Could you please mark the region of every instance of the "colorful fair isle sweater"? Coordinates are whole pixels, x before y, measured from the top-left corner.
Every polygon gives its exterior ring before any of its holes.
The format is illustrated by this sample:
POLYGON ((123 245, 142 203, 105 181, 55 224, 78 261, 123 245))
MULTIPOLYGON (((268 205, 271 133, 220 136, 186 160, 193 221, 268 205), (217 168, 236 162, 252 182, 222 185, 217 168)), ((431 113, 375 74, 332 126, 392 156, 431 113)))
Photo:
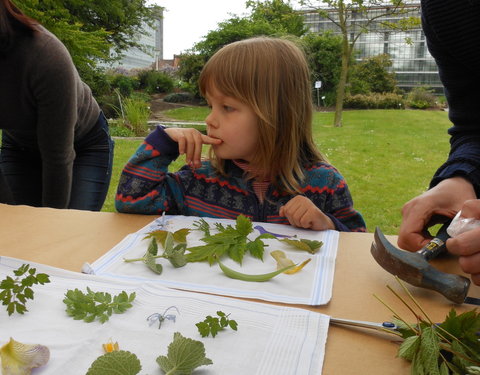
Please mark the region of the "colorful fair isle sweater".
MULTIPOLYGON (((226 162, 226 176, 218 174, 209 161, 202 161, 202 167, 195 169, 185 166, 175 173, 168 173, 168 165, 179 156, 177 143, 172 140, 160 126, 145 139, 145 140, 123 169, 116 197, 116 208, 119 212, 145 214, 160 214, 164 212, 171 215, 181 215, 233 219, 242 214, 254 221, 284 224, 289 224, 287 218, 279 215, 279 209, 291 199, 293 195, 279 192, 272 184, 266 191, 263 203, 259 201, 252 186, 252 181, 245 178, 243 170, 231 161, 226 162)), ((366 231, 365 223, 360 213, 354 209, 351 196, 345 181, 335 168, 325 163, 318 163, 304 170, 305 178, 301 185, 301 192, 326 214, 330 217, 339 231, 366 231)))

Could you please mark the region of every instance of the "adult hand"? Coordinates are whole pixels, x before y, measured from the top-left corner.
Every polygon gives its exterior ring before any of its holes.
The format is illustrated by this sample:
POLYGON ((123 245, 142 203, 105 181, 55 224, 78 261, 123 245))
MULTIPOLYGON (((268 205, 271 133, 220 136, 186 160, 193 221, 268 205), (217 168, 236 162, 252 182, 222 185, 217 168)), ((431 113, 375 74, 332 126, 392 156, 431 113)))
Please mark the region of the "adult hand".
POLYGON ((179 149, 179 154, 186 154, 186 163, 193 167, 198 168, 201 166, 202 144, 221 144, 222 140, 210 137, 193 128, 166 128, 165 131, 172 140, 178 143, 179 149))
POLYGON ((402 210, 403 217, 399 232, 398 245, 401 248, 412 251, 416 251, 426 244, 432 238, 428 233, 426 228, 439 222, 438 217, 442 217, 453 218, 463 205, 465 201, 476 198, 475 192, 470 182, 462 177, 454 177, 441 181, 438 185, 415 198, 405 204, 402 210))
MULTIPOLYGON (((465 232, 447 240, 446 245, 449 252, 459 256, 459 264, 463 271, 470 274, 473 283, 480 286, 480 227, 465 232)), ((461 209, 461 218, 469 218, 480 219, 480 200, 476 199, 466 201, 461 209)))
POLYGON ((279 213, 280 216, 285 216, 291 225, 296 227, 317 230, 336 229, 331 219, 326 215, 309 199, 304 196, 297 195, 286 204, 280 208, 279 213))

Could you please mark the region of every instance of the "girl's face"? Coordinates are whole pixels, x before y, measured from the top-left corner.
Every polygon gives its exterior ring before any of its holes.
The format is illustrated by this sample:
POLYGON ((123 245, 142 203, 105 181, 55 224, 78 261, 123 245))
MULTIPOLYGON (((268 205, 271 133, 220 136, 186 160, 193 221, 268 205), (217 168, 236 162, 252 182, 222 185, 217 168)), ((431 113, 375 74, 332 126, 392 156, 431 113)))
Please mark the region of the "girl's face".
POLYGON ((221 159, 242 159, 250 162, 255 153, 257 142, 259 136, 258 127, 258 118, 252 109, 247 105, 232 97, 225 96, 213 86, 211 91, 206 92, 206 98, 211 111, 206 120, 208 136, 219 139, 223 142, 218 145, 212 145, 213 149, 217 157, 221 159))

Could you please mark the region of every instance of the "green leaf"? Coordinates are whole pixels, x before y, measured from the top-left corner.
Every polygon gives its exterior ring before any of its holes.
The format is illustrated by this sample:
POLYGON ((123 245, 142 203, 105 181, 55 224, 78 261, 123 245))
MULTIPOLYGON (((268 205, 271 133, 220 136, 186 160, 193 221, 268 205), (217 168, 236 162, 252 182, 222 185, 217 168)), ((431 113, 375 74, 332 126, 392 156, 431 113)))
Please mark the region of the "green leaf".
POLYGON ((236 220, 236 229, 239 234, 243 236, 247 236, 253 231, 253 227, 252 223, 248 218, 243 215, 239 215, 236 220))
POLYGON ((119 295, 113 297, 107 293, 96 293, 87 287, 87 293, 85 294, 81 291, 77 289, 73 290, 68 290, 65 294, 64 302, 66 306, 66 314, 77 320, 82 320, 88 323, 95 321, 96 318, 102 323, 106 322, 113 313, 122 313, 132 306, 131 302, 135 299, 135 293, 134 292, 129 295, 123 290, 119 295))
POLYGON ((156 256, 158 252, 158 247, 157 242, 155 238, 152 238, 152 239, 149 245, 147 250, 147 254, 154 256, 156 256))
POLYGON ((183 337, 179 332, 175 332, 172 343, 168 347, 168 352, 167 356, 159 356, 156 360, 162 370, 170 375, 190 375, 193 371, 195 369, 200 366, 214 364, 211 360, 206 357, 204 344, 198 341, 183 337))
POLYGON ((6 306, 7 313, 11 315, 16 312, 23 315, 27 311, 28 311, 25 305, 28 300, 34 300, 34 292, 31 286, 38 284, 44 284, 49 282, 49 276, 45 274, 40 274, 36 275, 36 268, 32 268, 27 264, 23 264, 17 269, 12 272, 17 277, 14 279, 8 276, 0 282, 0 298, 2 301, 2 305, 6 306))
POLYGON ((213 317, 209 315, 205 318, 203 322, 196 323, 196 325, 202 337, 205 337, 211 334, 214 338, 217 333, 224 329, 225 327, 229 326, 236 331, 238 327, 236 321, 228 319, 230 314, 226 314, 221 311, 217 311, 217 317, 213 317))
POLYGON ((419 354, 422 365, 426 373, 432 375, 436 375, 441 373, 439 371, 438 358, 440 354, 439 338, 435 333, 433 328, 430 326, 423 329, 420 342, 420 347, 419 354))
POLYGON ((141 370, 141 365, 136 355, 127 351, 113 351, 99 357, 93 362, 88 370, 86 375, 137 375, 141 370))
POLYGON ((246 248, 253 257, 258 259, 263 260, 264 250, 264 249, 266 245, 257 237, 254 241, 250 241, 250 242, 246 244, 246 248))
POLYGON ((400 346, 399 350, 398 351, 398 356, 407 360, 412 361, 415 354, 418 350, 420 346, 420 336, 411 336, 404 340, 404 341, 400 346))
POLYGON ((144 262, 148 267, 150 269, 157 274, 161 274, 163 270, 163 268, 161 264, 157 264, 156 261, 156 260, 153 255, 149 252, 145 253, 144 262))
POLYGON ((164 246, 165 240, 169 232, 164 230, 157 230, 149 233, 144 237, 144 239, 148 239, 150 238, 155 239, 163 246, 164 246))
POLYGON ((285 238, 278 241, 284 242, 297 249, 309 252, 309 253, 313 254, 317 252, 323 244, 323 242, 319 241, 312 240, 302 239, 295 240, 290 238, 285 238))
POLYGON ((185 244, 187 243, 187 239, 186 238, 188 234, 189 234, 191 230, 188 228, 183 228, 178 230, 173 233, 173 237, 176 243, 185 244))

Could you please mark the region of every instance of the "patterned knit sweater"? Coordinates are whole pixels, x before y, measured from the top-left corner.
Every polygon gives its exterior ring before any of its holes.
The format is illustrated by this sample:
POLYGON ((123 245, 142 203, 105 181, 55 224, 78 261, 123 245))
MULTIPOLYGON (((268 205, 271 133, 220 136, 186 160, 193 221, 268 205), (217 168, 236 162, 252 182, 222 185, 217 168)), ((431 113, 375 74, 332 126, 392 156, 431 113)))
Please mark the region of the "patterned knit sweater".
POLYGON ((422 24, 427 39, 429 51, 436 60, 448 103, 449 107, 449 117, 454 126, 449 129, 451 148, 448 159, 437 171, 431 183, 431 188, 443 180, 455 176, 461 176, 469 180, 474 186, 477 196, 480 196, 480 0, 422 0, 422 24))
MULTIPOLYGON (((116 198, 116 207, 119 212, 149 214, 161 214, 164 210, 167 214, 234 219, 241 213, 254 221, 289 224, 287 219, 279 214, 279 208, 290 200, 294 196, 280 192, 271 184, 265 194, 264 202, 260 203, 252 187, 252 181, 244 178, 244 171, 231 161, 226 162, 226 176, 219 175, 208 161, 202 161, 202 167, 195 169, 185 166, 176 173, 168 173, 168 165, 178 157, 178 144, 169 137, 162 128, 158 128, 150 134, 129 161, 122 171, 116 198)), ((353 207, 352 199, 344 179, 334 167, 324 163, 318 163, 304 170, 306 178, 301 184, 301 192, 332 219, 338 231, 366 231, 365 223, 361 215, 353 207)))

